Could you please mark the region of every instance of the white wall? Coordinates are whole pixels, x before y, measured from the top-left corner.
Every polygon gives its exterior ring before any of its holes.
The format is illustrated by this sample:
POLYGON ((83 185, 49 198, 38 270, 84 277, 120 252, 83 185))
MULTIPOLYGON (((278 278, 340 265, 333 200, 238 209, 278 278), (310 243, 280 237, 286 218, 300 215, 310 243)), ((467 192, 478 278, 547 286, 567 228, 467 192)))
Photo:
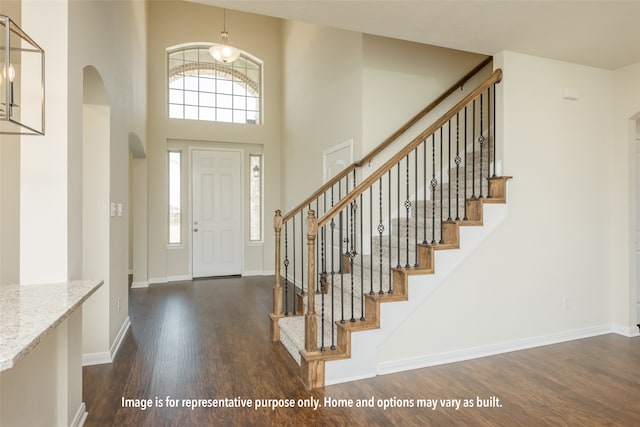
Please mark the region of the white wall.
MULTIPOLYGON (((149 109, 148 136, 148 252, 149 256, 148 275, 150 282, 160 282, 173 279, 190 277, 190 211, 185 193, 182 224, 186 243, 180 248, 167 248, 168 225, 167 152, 169 141, 188 141, 180 145, 186 149, 197 146, 219 147, 229 143, 246 148, 244 156, 249 156, 249 146, 261 146, 264 157, 264 186, 265 238, 264 245, 252 245, 248 243, 249 229, 248 216, 245 217, 245 261, 243 272, 272 274, 274 254, 273 232, 270 225, 273 213, 280 205, 280 153, 281 71, 280 20, 272 18, 227 10, 226 23, 232 44, 263 60, 264 112, 262 125, 255 126, 187 120, 167 119, 166 48, 190 42, 218 42, 223 20, 223 9, 179 1, 149 2, 148 61, 149 65, 148 82, 149 87, 148 100, 149 109)), ((184 151, 184 166, 188 167, 188 151, 184 151)), ((185 169, 183 177, 189 177, 190 171, 185 169)), ((244 204, 248 206, 248 193, 244 204)))
POLYGON ((612 248, 610 255, 612 294, 612 322, 619 327, 621 332, 637 332, 636 325, 640 319, 640 309, 635 308, 638 300, 637 273, 638 269, 635 252, 635 235, 637 228, 636 217, 639 189, 636 185, 636 176, 639 172, 636 163, 636 142, 637 126, 636 121, 640 116, 640 82, 637 77, 640 73, 640 64, 637 63, 614 71, 613 138, 610 152, 612 165, 610 178, 611 182, 608 201, 613 208, 610 220, 612 248))
POLYGON ((386 362, 445 354, 546 337, 573 336, 610 327, 611 317, 610 309, 612 268, 610 256, 612 245, 610 218, 615 207, 608 206, 606 198, 611 190, 612 165, 609 160, 611 144, 613 89, 612 72, 509 52, 503 52, 495 57, 495 66, 504 69, 504 80, 499 86, 498 121, 498 143, 502 144, 505 175, 514 175, 508 194, 508 218, 496 231, 380 348, 379 361, 386 362), (572 101, 560 99, 565 87, 579 88, 580 100, 572 101))

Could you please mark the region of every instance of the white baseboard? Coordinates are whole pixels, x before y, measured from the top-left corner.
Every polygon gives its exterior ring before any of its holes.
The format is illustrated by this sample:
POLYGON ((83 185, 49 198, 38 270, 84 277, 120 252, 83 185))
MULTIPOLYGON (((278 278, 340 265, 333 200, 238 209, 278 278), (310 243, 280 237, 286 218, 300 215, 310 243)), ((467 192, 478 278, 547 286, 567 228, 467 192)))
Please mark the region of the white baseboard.
POLYGON ((154 278, 149 278, 148 280, 149 284, 160 284, 167 283, 167 277, 156 277, 154 278))
POLYGON ((256 276, 263 276, 265 275, 263 271, 243 271, 242 274, 243 277, 256 276))
POLYGON ((112 362, 111 354, 108 352, 102 352, 98 353, 87 353, 82 355, 82 366, 90 366, 103 364, 107 364, 112 362))
POLYGON ((149 281, 135 281, 137 282, 132 282, 131 288, 145 288, 149 287, 149 281))
POLYGON ((129 316, 127 316, 124 321, 110 349, 111 359, 112 361, 117 354, 126 335, 131 325, 129 316))
POLYGON ((82 359, 82 366, 89 366, 112 363, 117 353, 118 352, 126 334, 130 327, 130 318, 127 316, 110 348, 109 352, 83 354, 82 359))
POLYGON ((84 424, 87 418, 88 414, 86 410, 86 406, 84 402, 81 402, 81 403, 70 425, 70 427, 82 427, 84 424))
POLYGON ((422 356, 401 360, 391 361, 378 363, 377 372, 381 375, 451 363, 463 361, 505 353, 564 342, 606 334, 612 332, 612 325, 602 325, 598 326, 562 332, 545 336, 528 338, 449 352, 431 355, 422 356))
POLYGON ((167 276, 166 281, 169 282, 188 281, 192 280, 193 279, 191 275, 178 275, 174 276, 167 276))
POLYGON ((630 327, 622 325, 618 325, 614 324, 613 326, 612 324, 612 332, 626 337, 635 337, 640 336, 640 331, 638 327, 636 326, 630 327))
POLYGON ((263 271, 262 275, 265 276, 270 276, 275 275, 275 270, 265 270, 267 271, 263 271))

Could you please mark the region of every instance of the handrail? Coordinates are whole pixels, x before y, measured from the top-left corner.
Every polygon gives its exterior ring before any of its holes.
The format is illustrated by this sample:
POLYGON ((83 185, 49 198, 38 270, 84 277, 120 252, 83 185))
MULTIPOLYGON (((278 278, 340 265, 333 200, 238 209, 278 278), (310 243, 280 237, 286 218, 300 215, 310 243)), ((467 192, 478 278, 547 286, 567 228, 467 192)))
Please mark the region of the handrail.
POLYGON ((426 139, 434 133, 450 120, 467 105, 476 98, 490 86, 501 81, 502 77, 502 69, 497 69, 491 76, 459 102, 440 118, 424 131, 412 140, 412 141, 359 184, 350 192, 341 199, 320 218, 317 221, 317 227, 319 228, 325 225, 350 203, 351 203, 392 168, 426 139))
POLYGON ((379 154, 405 132, 434 109, 444 100, 470 79, 493 60, 493 56, 489 56, 464 76, 451 86, 437 98, 376 147, 359 161, 354 162, 319 188, 312 194, 283 216, 281 221, 286 222, 317 198, 350 173, 357 168, 369 163, 379 154))

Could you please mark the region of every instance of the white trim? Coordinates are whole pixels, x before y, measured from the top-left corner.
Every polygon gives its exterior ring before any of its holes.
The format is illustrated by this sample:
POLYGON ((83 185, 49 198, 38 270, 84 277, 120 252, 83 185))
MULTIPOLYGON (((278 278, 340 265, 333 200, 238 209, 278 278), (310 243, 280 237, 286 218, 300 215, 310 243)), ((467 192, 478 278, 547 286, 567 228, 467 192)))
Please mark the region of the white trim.
POLYGON ((266 270, 264 271, 263 271, 262 275, 265 276, 271 276, 275 275, 275 270, 266 270))
POLYGON ((247 276, 264 276, 264 272, 259 270, 255 270, 257 271, 243 271, 241 275, 244 277, 247 276))
POLYGON ((82 366, 90 366, 104 364, 112 363, 111 356, 109 352, 101 352, 99 353, 90 353, 82 355, 82 366))
POLYGON ((636 337, 640 336, 640 331, 638 327, 637 326, 629 327, 629 326, 613 324, 611 327, 612 332, 616 334, 630 338, 632 337, 636 337))
POLYGON ((123 323, 110 348, 109 352, 92 353, 84 354, 82 356, 82 366, 89 366, 112 363, 119 350, 124 339, 131 325, 129 316, 127 316, 123 323))
POLYGON ((137 282, 132 282, 131 287, 132 289, 141 288, 148 288, 150 284, 150 282, 148 281, 135 281, 137 282))
POLYGON ((192 276, 190 275, 177 275, 175 276, 167 276, 166 278, 166 282, 171 282, 188 281, 192 280, 192 276))
POLYGON ((580 329, 567 331, 543 336, 527 338, 465 349, 444 353, 416 357, 400 360, 377 363, 377 373, 381 375, 395 373, 410 370, 480 358, 505 353, 581 339, 611 333, 613 329, 612 325, 602 325, 580 329))
POLYGON ((154 278, 149 278, 148 280, 149 284, 161 284, 168 283, 167 277, 156 277, 154 278))
POLYGON ((110 349, 111 359, 112 361, 117 354, 126 335, 129 329, 131 324, 129 316, 127 316, 124 321, 110 349))
POLYGON ((71 422, 70 427, 82 427, 84 424, 88 416, 88 412, 86 410, 86 406, 84 402, 81 402, 81 403, 72 421, 71 422))

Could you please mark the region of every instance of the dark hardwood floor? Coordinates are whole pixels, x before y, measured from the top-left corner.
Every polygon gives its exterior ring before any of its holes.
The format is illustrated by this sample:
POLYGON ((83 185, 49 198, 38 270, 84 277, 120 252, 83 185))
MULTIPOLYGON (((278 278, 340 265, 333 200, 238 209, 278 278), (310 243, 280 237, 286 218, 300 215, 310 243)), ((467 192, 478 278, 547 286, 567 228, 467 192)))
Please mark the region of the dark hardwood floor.
POLYGON ((640 338, 629 339, 612 334, 474 360, 411 371, 306 391, 296 376, 298 367, 280 344, 270 342, 267 315, 271 310, 273 276, 202 280, 161 285, 130 290, 131 329, 113 363, 83 368, 83 396, 89 415, 85 426, 305 426, 309 425, 338 426, 452 426, 534 426, 539 425, 612 426, 637 426, 640 422, 640 338), (183 408, 182 399, 250 399, 253 405, 259 399, 295 399, 318 399, 323 407, 325 397, 367 401, 397 403, 395 408, 281 408, 277 409, 233 408, 183 408), (443 407, 440 401, 436 409, 415 406, 427 399, 461 399, 459 409, 443 407), (123 407, 123 399, 152 399, 150 408, 123 407), (478 396, 493 407, 476 408, 478 396), (464 399, 473 400, 474 408, 463 407, 464 399), (414 407, 397 407, 400 403, 413 403, 414 407), (176 401, 176 407, 165 406, 176 401))

